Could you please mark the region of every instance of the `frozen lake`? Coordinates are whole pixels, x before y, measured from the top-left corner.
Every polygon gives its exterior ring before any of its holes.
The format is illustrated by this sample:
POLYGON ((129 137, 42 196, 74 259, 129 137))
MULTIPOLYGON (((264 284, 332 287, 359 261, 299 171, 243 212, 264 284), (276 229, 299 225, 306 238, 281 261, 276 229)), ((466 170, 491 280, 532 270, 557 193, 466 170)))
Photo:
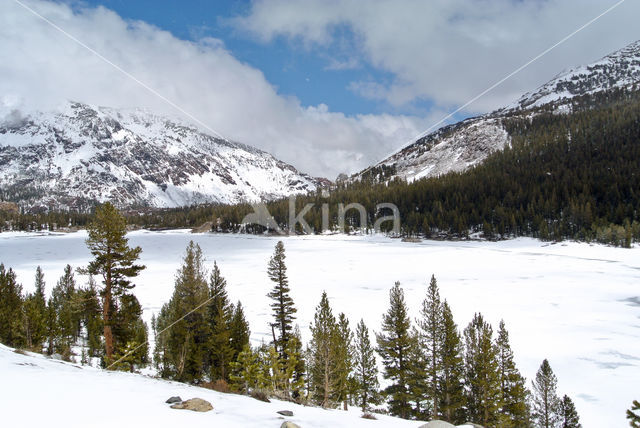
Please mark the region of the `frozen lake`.
MULTIPOLYGON (((476 312, 481 312, 496 326, 501 318, 505 320, 520 370, 530 381, 544 357, 548 359, 558 378, 558 392, 574 398, 584 427, 626 426, 625 411, 639 395, 640 375, 640 248, 618 249, 595 245, 571 243, 551 245, 527 238, 497 243, 475 242, 438 242, 406 243, 381 237, 314 236, 310 237, 284 237, 291 290, 298 312, 298 322, 305 338, 322 290, 327 290, 335 313, 346 312, 353 326, 362 318, 372 330, 378 331, 382 315, 388 304, 388 291, 395 281, 401 281, 414 318, 432 273, 437 276, 442 296, 448 300, 461 330, 476 312)), ((215 259, 227 281, 231 300, 241 299, 251 325, 253 341, 269 340, 270 307, 266 295, 272 286, 266 274, 267 263, 279 238, 238 235, 192 234, 182 231, 154 232, 138 231, 129 234, 130 244, 142 246, 142 262, 148 266, 136 282, 135 292, 143 306, 147 321, 172 294, 174 277, 188 242, 192 239, 201 245, 210 267, 215 259)), ((0 233, 0 262, 14 269, 25 290, 32 290, 36 265, 43 267, 49 292, 61 274, 65 263, 77 267, 85 265, 91 256, 84 244, 85 232, 69 234, 42 235, 21 233, 0 233)))

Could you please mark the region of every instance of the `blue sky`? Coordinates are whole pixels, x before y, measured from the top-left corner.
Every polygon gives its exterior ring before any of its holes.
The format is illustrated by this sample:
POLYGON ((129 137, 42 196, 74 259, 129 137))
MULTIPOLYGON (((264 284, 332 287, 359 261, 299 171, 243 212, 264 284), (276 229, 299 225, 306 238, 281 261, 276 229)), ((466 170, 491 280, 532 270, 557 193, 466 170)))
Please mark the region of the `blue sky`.
MULTIPOLYGON (((203 37, 212 37, 222 40, 229 51, 238 59, 262 71, 269 82, 276 87, 280 94, 296 96, 305 107, 326 104, 333 111, 339 111, 349 115, 376 113, 411 114, 425 114, 432 104, 425 100, 419 100, 403 106, 394 106, 384 101, 365 98, 349 89, 350 82, 358 81, 389 82, 393 74, 371 67, 367 62, 359 61, 357 67, 348 69, 330 69, 331 57, 346 60, 344 50, 336 47, 337 43, 327 47, 310 49, 297 42, 278 37, 267 43, 261 43, 249 34, 233 28, 228 21, 233 17, 250 13, 251 1, 223 1, 191 0, 187 1, 157 0, 87 0, 86 4, 96 6, 101 5, 116 12, 125 19, 145 21, 171 33, 184 40, 196 40, 203 37)), ((352 43, 354 36, 348 27, 338 29, 342 45, 352 43)))

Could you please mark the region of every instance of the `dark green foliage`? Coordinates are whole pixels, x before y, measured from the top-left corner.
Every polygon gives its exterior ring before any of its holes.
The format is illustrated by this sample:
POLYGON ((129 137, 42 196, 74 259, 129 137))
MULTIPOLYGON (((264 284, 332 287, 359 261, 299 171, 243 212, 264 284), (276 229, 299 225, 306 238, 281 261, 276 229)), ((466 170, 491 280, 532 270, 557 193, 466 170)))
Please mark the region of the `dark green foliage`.
POLYGON ((444 335, 444 330, 442 308, 436 278, 432 275, 428 288, 426 297, 423 301, 420 313, 421 317, 417 322, 419 329, 420 344, 422 353, 424 354, 425 372, 427 379, 425 386, 425 390, 426 398, 430 401, 431 419, 436 419, 440 416, 438 395, 439 385, 439 379, 442 369, 442 351, 444 335))
POLYGON ((22 289, 21 285, 17 283, 15 273, 10 267, 7 271, 2 263, 0 266, 0 343, 13 347, 20 347, 24 346, 26 342, 23 327, 23 310, 22 289))
POLYGON ((476 313, 473 319, 464 331, 465 345, 465 369, 466 373, 465 380, 467 387, 466 395, 468 418, 473 421, 484 426, 493 426, 498 423, 501 400, 500 381, 498 371, 499 366, 497 352, 492 336, 492 328, 484 319, 481 314, 476 313))
POLYGON ((53 339, 54 347, 55 351, 66 357, 70 356, 71 347, 76 341, 79 335, 80 329, 81 313, 79 297, 77 293, 74 275, 71 266, 67 265, 62 276, 52 290, 51 299, 51 303, 52 307, 55 312, 55 335, 53 339))
POLYGON ((337 365, 335 347, 335 339, 337 326, 335 317, 332 312, 326 292, 323 292, 320 303, 317 306, 313 324, 311 326, 311 334, 309 366, 311 386, 310 393, 312 400, 323 407, 329 407, 332 403, 332 398, 335 397, 335 388, 337 372, 337 365))
POLYGON ((354 391, 355 401, 357 405, 361 408, 362 412, 368 411, 371 404, 379 404, 380 398, 378 376, 378 372, 374 350, 370 342, 369 331, 362 319, 358 324, 356 328, 354 348, 354 358, 353 365, 355 385, 354 391))
POLYGON ((461 424, 465 422, 464 407, 466 403, 464 393, 464 375, 463 344, 450 308, 446 300, 442 304, 443 332, 441 356, 441 363, 442 369, 439 381, 438 389, 440 417, 444 420, 454 424, 461 424))
POLYGON ((513 354, 509 341, 509 335, 505 326, 504 321, 500 321, 496 344, 498 360, 498 372, 500 381, 501 399, 502 405, 500 419, 500 426, 507 428, 512 427, 516 428, 529 426, 530 422, 530 418, 528 406, 528 392, 525 385, 525 381, 516 367, 513 354))
POLYGON ((640 428, 640 403, 638 400, 634 400, 630 409, 626 413, 626 417, 629 421, 630 426, 634 428, 640 428))
POLYGON ((86 344, 88 357, 100 357, 103 349, 102 338, 102 333, 103 329, 101 312, 102 310, 98 293, 94 280, 90 276, 88 285, 84 288, 78 291, 81 303, 81 321, 86 330, 86 344))
POLYGON ((574 404, 570 397, 565 394, 560 402, 560 410, 561 428, 580 428, 582 427, 579 420, 579 417, 574 404))
POLYGON ((126 219, 116 209, 112 204, 107 202, 97 208, 92 222, 87 226, 88 236, 86 243, 92 255, 93 259, 82 273, 101 276, 103 280, 103 287, 101 291, 103 315, 103 332, 105 340, 105 360, 108 367, 113 361, 114 346, 113 327, 113 320, 118 300, 123 294, 135 287, 131 282, 131 278, 136 277, 145 266, 135 264, 141 252, 141 247, 130 248, 126 236, 126 219))
POLYGON ((558 398, 556 390, 557 386, 557 379, 546 358, 541 365, 532 384, 533 402, 533 416, 537 427, 544 428, 555 428, 560 421, 560 399, 558 398))
POLYGON ((233 308, 228 299, 226 289, 226 280, 222 277, 216 262, 214 262, 214 267, 210 277, 209 287, 211 300, 208 307, 209 314, 210 334, 209 353, 210 359, 209 363, 211 380, 216 380, 221 379, 229 381, 230 364, 234 356, 234 350, 231 345, 231 321, 233 314, 233 308))
POLYGON ((45 285, 44 276, 39 265, 36 270, 35 281, 35 292, 27 295, 24 302, 25 325, 26 347, 37 352, 41 352, 45 341, 47 337, 47 313, 45 291, 45 285))
POLYGON ((113 320, 114 350, 114 360, 122 359, 119 364, 118 368, 126 369, 133 372, 135 367, 143 366, 148 363, 148 329, 141 317, 142 313, 142 309, 138 300, 133 294, 125 293, 120 296, 113 320))
POLYGON ((293 327, 293 322, 295 318, 296 309, 292 299, 289 294, 290 290, 286 272, 285 257, 285 251, 283 242, 279 241, 276 245, 273 255, 269 262, 267 271, 269 277, 274 283, 274 287, 267 296, 273 300, 271 306, 273 313, 274 321, 274 327, 278 329, 279 335, 275 339, 275 345, 282 358, 286 358, 285 348, 293 327))
POLYGON ((384 391, 389 397, 389 410, 391 414, 405 418, 409 418, 413 411, 410 403, 411 397, 408 382, 408 372, 410 365, 411 350, 415 343, 415 338, 411 334, 411 324, 404 298, 404 292, 397 281, 389 293, 390 305, 388 311, 383 315, 382 332, 376 335, 378 346, 377 350, 381 357, 384 365, 383 377, 392 383, 384 391))
POLYGON ((233 351, 232 361, 235 361, 242 350, 249 344, 250 332, 249 325, 245 318, 243 306, 239 300, 234 308, 230 326, 230 345, 233 351))
POLYGON ((351 385, 350 378, 353 362, 353 351, 352 346, 353 338, 353 334, 350 328, 348 319, 344 313, 340 313, 337 321, 333 343, 336 365, 335 373, 336 377, 334 399, 335 402, 343 402, 343 410, 347 410, 347 403, 351 385))
POLYGON ((207 318, 207 308, 205 304, 209 297, 209 289, 203 264, 203 256, 199 246, 191 241, 187 247, 183 262, 176 276, 174 292, 170 301, 163 306, 156 320, 156 328, 159 332, 175 324, 164 333, 156 335, 156 353, 159 357, 156 363, 162 376, 186 382, 192 382, 202 380, 205 374, 205 361, 209 344, 210 328, 207 318))

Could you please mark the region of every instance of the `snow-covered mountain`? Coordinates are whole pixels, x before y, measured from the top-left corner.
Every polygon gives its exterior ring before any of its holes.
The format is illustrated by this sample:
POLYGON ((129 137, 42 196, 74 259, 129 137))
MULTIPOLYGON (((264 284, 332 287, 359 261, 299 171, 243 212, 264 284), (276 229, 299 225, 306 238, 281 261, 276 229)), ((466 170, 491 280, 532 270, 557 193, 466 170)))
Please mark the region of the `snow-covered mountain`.
POLYGON ((18 112, 0 124, 0 199, 15 200, 28 207, 66 207, 79 208, 94 202, 110 200, 122 207, 140 206, 172 207, 211 202, 231 203, 262 200, 315 190, 319 182, 267 153, 249 146, 214 137, 180 121, 160 116, 141 110, 119 110, 70 102, 62 111, 51 113, 38 112, 23 116, 18 112))
MULTIPOLYGON (((411 181, 425 177, 433 177, 452 171, 461 171, 482 162, 491 152, 503 149, 511 140, 502 123, 502 119, 507 116, 535 114, 533 110, 543 107, 559 113, 568 112, 571 100, 576 97, 621 88, 637 90, 640 86, 640 40, 593 63, 577 67, 561 73, 551 80, 534 91, 526 94, 512 104, 488 114, 475 117, 444 127, 417 140, 378 163, 373 167, 387 167, 393 171, 393 175, 411 181)), ((370 168, 356 175, 357 178, 370 170, 370 168)))

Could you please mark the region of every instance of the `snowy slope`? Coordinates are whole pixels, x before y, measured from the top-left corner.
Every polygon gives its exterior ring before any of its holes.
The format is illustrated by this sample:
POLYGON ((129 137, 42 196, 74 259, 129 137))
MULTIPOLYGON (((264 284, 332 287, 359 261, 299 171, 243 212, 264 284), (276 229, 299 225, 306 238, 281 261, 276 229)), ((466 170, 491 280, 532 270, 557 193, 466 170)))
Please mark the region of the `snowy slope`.
MULTIPOLYGON (((462 171, 481 162, 492 152, 503 149, 510 142, 510 138, 501 123, 502 117, 518 115, 527 116, 534 114, 532 110, 545 106, 559 113, 568 112, 567 106, 574 97, 620 88, 637 90, 640 83, 640 40, 591 64, 577 67, 560 74, 533 92, 523 95, 520 99, 508 106, 488 114, 472 118, 444 127, 417 140, 375 165, 379 166, 383 165, 395 167, 397 176, 410 181, 426 177, 434 177, 452 171, 462 171)), ((362 176, 363 171, 354 177, 362 176)))
POLYGON ((146 205, 156 207, 175 207, 207 202, 232 203, 274 198, 315 190, 317 181, 263 151, 208 135, 191 126, 141 110, 117 110, 70 102, 63 111, 52 113, 34 113, 24 117, 18 115, 0 126, 0 198, 19 201, 28 206, 80 207, 88 202, 112 200, 121 206, 146 205))
POLYGON ((361 412, 354 408, 347 412, 339 410, 326 410, 273 400, 269 404, 244 396, 220 393, 210 390, 133 374, 118 372, 109 372, 54 360, 35 354, 22 355, 0 344, 0 377, 2 384, 0 391, 0 405, 3 426, 25 426, 58 428, 89 427, 142 427, 167 428, 186 427, 194 428, 205 427, 279 428, 284 420, 290 420, 303 428, 322 427, 418 427, 420 422, 403 420, 381 415, 376 422, 360 418, 361 412), (171 409, 164 401, 177 394, 184 400, 196 397, 205 399, 213 405, 214 410, 204 413, 171 409), (276 413, 281 410, 292 410, 295 416, 285 418, 276 413))
MULTIPOLYGON (((309 326, 323 289, 327 291, 334 313, 345 312, 353 328, 362 318, 372 332, 379 331, 382 315, 388 307, 388 291, 395 281, 401 281, 412 318, 417 316, 431 273, 437 276, 442 298, 447 299, 460 330, 467 325, 475 312, 481 312, 495 327, 502 318, 508 329, 517 364, 529 385, 543 359, 547 357, 558 379, 558 392, 572 397, 580 414, 583 428, 626 427, 624 412, 637 397, 640 375, 640 248, 626 249, 569 242, 553 245, 531 239, 519 239, 497 242, 462 242, 430 241, 407 243, 385 237, 331 236, 264 237, 226 234, 193 234, 182 231, 151 232, 137 231, 129 234, 130 244, 143 247, 141 262, 148 267, 137 279, 135 291, 144 309, 143 318, 148 321, 172 295, 175 275, 189 239, 201 245, 209 268, 215 259, 228 282, 228 294, 232 301, 242 300, 251 329, 251 339, 254 345, 270 340, 271 313, 266 295, 273 286, 265 270, 277 240, 282 239, 286 247, 289 282, 297 310, 296 316, 304 341, 310 340, 309 326)), ((67 234, 10 233, 0 233, 0 262, 14 268, 25 292, 32 291, 36 266, 42 265, 49 293, 68 262, 75 268, 86 265, 91 256, 85 245, 86 232, 67 234)), ((87 279, 78 277, 80 285, 87 279)))

